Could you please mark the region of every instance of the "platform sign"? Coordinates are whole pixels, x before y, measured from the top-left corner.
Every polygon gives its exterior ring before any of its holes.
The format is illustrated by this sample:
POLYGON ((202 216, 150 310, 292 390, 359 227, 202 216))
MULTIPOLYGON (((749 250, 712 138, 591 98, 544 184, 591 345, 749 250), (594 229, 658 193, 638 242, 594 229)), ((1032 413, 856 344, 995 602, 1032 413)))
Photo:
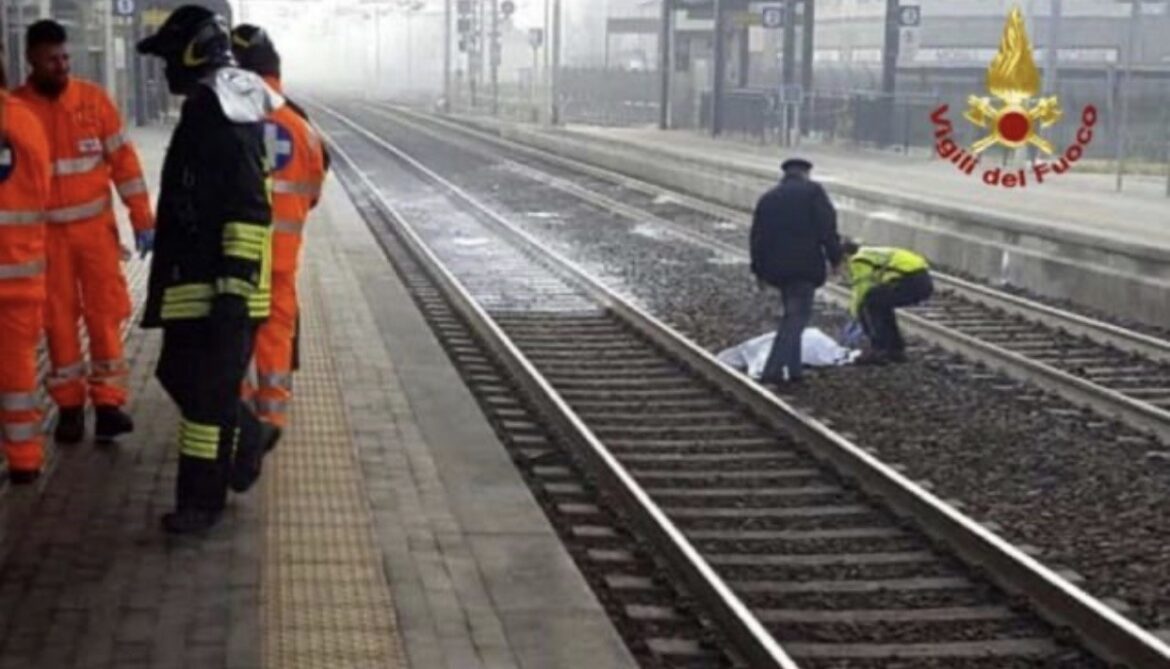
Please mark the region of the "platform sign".
POLYGON ((136 4, 135 0, 113 0, 113 13, 118 16, 126 17, 133 16, 136 10, 136 4))
POLYGON ((157 29, 173 11, 169 9, 151 8, 148 7, 142 11, 142 23, 145 28, 150 29, 157 29))
POLYGON ((899 29, 899 42, 898 61, 905 63, 913 62, 916 60, 921 40, 921 10, 919 5, 904 5, 899 7, 898 23, 899 29))
POLYGON ((899 30, 900 35, 898 57, 899 61, 905 63, 911 63, 916 61, 919 53, 920 37, 920 28, 916 27, 904 27, 899 30))
POLYGON ((921 22, 921 8, 917 5, 903 5, 899 7, 899 26, 903 28, 916 28, 920 26, 921 22))
POLYGON ((783 28, 785 23, 785 7, 782 5, 769 5, 761 8, 761 25, 766 29, 776 29, 783 28))
POLYGON ((760 25, 761 21, 760 13, 744 11, 742 12, 733 12, 728 15, 728 19, 731 25, 740 28, 747 28, 760 25))
POLYGON ((124 71, 127 67, 127 57, 126 40, 120 36, 116 36, 113 41, 114 53, 114 61, 116 69, 124 71))
POLYGON ((780 104, 801 105, 803 98, 803 92, 801 84, 787 84, 780 87, 780 104))
POLYGON ((542 28, 530 28, 528 34, 528 41, 530 46, 534 49, 540 48, 544 42, 544 32, 542 28))

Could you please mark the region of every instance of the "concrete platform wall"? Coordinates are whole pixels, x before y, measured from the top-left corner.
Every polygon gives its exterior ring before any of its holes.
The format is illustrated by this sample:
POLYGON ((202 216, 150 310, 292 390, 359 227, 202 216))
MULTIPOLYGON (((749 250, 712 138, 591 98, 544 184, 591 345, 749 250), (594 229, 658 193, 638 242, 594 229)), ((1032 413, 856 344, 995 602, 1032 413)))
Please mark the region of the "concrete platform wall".
MULTIPOLYGON (((857 236, 872 244, 908 246, 922 251, 937 264, 997 284, 1018 287, 1046 297, 1063 299, 1116 316, 1159 326, 1170 326, 1170 253, 1164 250, 1063 230, 1057 224, 1009 218, 990 210, 979 211, 919 202, 897 193, 862 189, 840 184, 827 184, 838 210, 842 234, 857 236)), ((684 159, 674 152, 656 152, 566 130, 548 130, 467 116, 460 121, 499 136, 740 209, 751 210, 764 190, 776 183, 777 174, 744 166, 729 167, 710 159, 684 159)))

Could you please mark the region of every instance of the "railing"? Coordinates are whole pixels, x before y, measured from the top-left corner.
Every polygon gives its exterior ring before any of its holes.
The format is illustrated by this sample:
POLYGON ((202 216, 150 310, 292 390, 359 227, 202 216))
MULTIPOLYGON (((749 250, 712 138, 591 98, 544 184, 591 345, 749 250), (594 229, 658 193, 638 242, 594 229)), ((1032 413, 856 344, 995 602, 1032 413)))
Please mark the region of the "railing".
MULTIPOLYGON (((858 89, 870 82, 859 72, 818 72, 819 81, 826 86, 839 86, 835 91, 815 90, 802 101, 798 123, 802 139, 857 146, 877 146, 909 152, 930 152, 935 141, 930 115, 939 105, 948 104, 954 139, 965 146, 980 138, 984 131, 962 119, 968 96, 983 94, 982 77, 969 73, 932 74, 928 79, 899 79, 899 92, 892 100, 875 91, 858 89)), ((1090 104, 1097 107, 1100 119, 1093 142, 1085 149, 1085 158, 1098 161, 1115 160, 1120 116, 1117 101, 1121 89, 1131 96, 1129 108, 1127 170, 1156 174, 1170 174, 1170 89, 1167 77, 1149 75, 1121 83, 1115 74, 1067 75, 1056 92, 1066 113, 1064 121, 1042 132, 1056 147, 1067 147, 1075 140, 1082 108, 1090 104)), ((562 119, 569 122, 621 126, 655 124, 659 117, 658 72, 566 68, 561 74, 559 107, 562 119)), ((772 88, 730 90, 723 103, 723 132, 769 143, 780 142, 783 123, 777 92, 772 88)), ((711 127, 711 93, 696 94, 678 80, 672 96, 673 122, 677 127, 711 127)), ((500 84, 500 115, 515 120, 534 121, 545 102, 534 98, 530 83, 500 84)), ((489 89, 480 88, 478 110, 489 112, 492 106, 489 89)))

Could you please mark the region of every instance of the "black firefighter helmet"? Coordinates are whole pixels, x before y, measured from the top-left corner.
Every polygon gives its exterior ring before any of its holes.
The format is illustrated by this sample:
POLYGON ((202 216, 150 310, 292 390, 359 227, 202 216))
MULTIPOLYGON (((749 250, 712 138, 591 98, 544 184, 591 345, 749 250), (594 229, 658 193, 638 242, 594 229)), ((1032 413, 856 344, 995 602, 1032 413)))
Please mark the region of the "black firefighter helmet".
POLYGON ((281 59, 270 37, 264 29, 258 26, 250 24, 240 24, 233 29, 231 35, 231 47, 236 60, 240 67, 263 76, 270 76, 279 78, 281 74, 281 59))
POLYGON ((231 38, 227 23, 222 17, 204 7, 196 5, 183 5, 169 15, 157 32, 138 43, 137 50, 140 54, 157 56, 165 60, 168 85, 172 93, 184 94, 201 78, 215 68, 234 64, 231 48, 231 38))

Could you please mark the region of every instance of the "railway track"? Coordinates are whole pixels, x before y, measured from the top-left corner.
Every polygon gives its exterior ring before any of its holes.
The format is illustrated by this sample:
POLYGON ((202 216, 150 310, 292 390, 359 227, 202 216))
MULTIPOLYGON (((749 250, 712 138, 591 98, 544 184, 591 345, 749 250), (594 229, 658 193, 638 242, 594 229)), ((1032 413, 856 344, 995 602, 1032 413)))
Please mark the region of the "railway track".
MULTIPOLYGON (((396 147, 333 109, 320 116, 341 157, 347 185, 386 247, 405 247, 480 343, 506 371, 549 429, 574 448, 574 455, 698 601, 749 667, 1098 667, 1105 659, 1139 667, 1170 666, 1170 649, 1138 627, 854 445, 715 361, 711 356, 607 288, 396 147), (398 210, 381 195, 371 176, 408 181, 425 205, 398 210)), ((523 421, 505 429, 531 430, 523 421)))
MULTIPOLYGON (((911 333, 1020 381, 1034 384, 1080 406, 1085 406, 1170 442, 1170 342, 936 271, 937 295, 925 306, 903 310, 903 321, 911 333)), ((492 153, 496 160, 504 160, 512 171, 631 220, 655 226, 684 242, 706 248, 729 258, 746 261, 748 213, 701 200, 630 177, 493 136, 455 122, 395 108, 367 105, 365 109, 450 143, 456 135, 479 142, 480 147, 463 144, 468 150, 484 152, 483 143, 507 151, 508 159, 492 153)), ((830 284, 826 293, 841 308, 848 304, 848 289, 830 284)))

